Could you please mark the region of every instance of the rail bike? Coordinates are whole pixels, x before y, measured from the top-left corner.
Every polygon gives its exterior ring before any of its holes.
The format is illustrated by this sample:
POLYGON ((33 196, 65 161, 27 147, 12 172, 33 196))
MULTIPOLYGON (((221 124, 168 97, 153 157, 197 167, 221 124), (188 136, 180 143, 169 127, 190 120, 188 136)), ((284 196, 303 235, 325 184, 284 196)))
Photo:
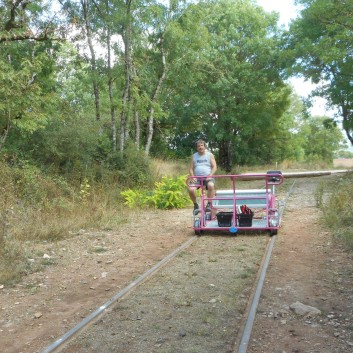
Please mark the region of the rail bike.
POLYGON ((277 196, 276 191, 277 186, 283 184, 284 178, 280 171, 268 171, 267 173, 228 175, 216 175, 212 176, 216 181, 216 193, 214 198, 207 198, 206 181, 207 177, 195 176, 186 178, 186 183, 189 187, 191 180, 197 178, 198 184, 194 187, 198 187, 200 191, 200 198, 199 209, 194 210, 193 221, 193 228, 196 235, 200 235, 205 231, 228 231, 233 234, 239 231, 268 231, 271 236, 277 234, 281 222, 277 196), (211 202, 211 208, 206 208, 207 202, 211 202), (256 185, 254 189, 248 185, 256 185))

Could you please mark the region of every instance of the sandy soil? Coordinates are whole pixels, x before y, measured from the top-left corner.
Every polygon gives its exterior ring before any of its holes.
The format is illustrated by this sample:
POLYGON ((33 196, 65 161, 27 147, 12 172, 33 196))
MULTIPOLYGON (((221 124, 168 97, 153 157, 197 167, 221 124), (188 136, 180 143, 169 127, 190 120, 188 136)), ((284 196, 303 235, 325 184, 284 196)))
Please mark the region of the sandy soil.
MULTIPOLYGON (((236 351, 243 322, 242 315, 246 309, 263 253, 269 238, 266 234, 218 235, 207 234, 201 237, 154 276, 121 300, 103 317, 62 350, 67 353, 90 352, 129 352, 133 353, 152 352, 208 352, 216 353, 236 351)), ((38 353, 49 345, 178 246, 193 236, 191 209, 167 211, 148 211, 118 232, 92 232, 83 230, 73 238, 53 244, 37 244, 52 263, 45 271, 28 276, 20 284, 10 288, 5 286, 0 288, 0 346, 3 353, 38 353)), ((340 247, 319 221, 320 213, 316 207, 312 192, 319 181, 330 176, 310 179, 297 179, 284 216, 282 226, 277 237, 247 352, 302 352, 347 353, 353 351, 353 256, 340 247), (295 301, 318 308, 322 313, 316 316, 296 314, 290 307, 295 301)))

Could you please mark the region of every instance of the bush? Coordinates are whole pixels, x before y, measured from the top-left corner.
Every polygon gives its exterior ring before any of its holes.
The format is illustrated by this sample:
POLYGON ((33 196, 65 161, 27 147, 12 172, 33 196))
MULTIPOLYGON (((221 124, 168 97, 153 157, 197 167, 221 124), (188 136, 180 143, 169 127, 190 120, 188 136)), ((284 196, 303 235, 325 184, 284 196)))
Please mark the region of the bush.
POLYGON ((120 193, 125 198, 125 204, 131 208, 149 206, 161 209, 184 208, 190 201, 186 189, 186 183, 185 185, 186 176, 180 176, 171 178, 163 177, 161 181, 155 183, 155 188, 153 191, 135 190, 127 190, 120 193))
POLYGON ((113 153, 109 156, 108 161, 109 168, 113 170, 117 174, 118 180, 119 185, 126 187, 132 187, 141 188, 152 187, 154 180, 154 176, 151 170, 150 166, 151 162, 149 158, 144 151, 138 150, 134 144, 129 144, 124 152, 122 153, 118 151, 113 153))

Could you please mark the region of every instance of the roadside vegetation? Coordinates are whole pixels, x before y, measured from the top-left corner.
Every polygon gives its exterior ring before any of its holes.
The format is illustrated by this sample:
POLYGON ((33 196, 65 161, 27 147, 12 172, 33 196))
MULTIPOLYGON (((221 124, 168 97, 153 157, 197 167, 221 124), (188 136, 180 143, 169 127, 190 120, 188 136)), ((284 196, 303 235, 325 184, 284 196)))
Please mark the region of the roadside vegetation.
POLYGON ((353 204, 353 172, 352 172, 336 177, 334 181, 329 183, 325 182, 320 185, 315 192, 317 204, 322 209, 322 219, 324 223, 332 233, 336 239, 342 243, 347 249, 353 250, 353 209, 351 205, 353 204))
MULTIPOLYGON (((101 230, 112 230, 127 226, 138 208, 142 213, 144 208, 182 208, 190 206, 185 183, 188 167, 188 161, 167 161, 159 159, 151 159, 143 165, 143 169, 139 170, 140 178, 147 181, 140 184, 134 180, 119 182, 114 176, 101 182, 84 177, 77 181, 45 173, 30 165, 10 166, 4 162, 0 163, 1 194, 0 205, 0 259, 0 284, 17 282, 27 273, 40 270, 44 266, 51 265, 45 259, 34 267, 30 259, 37 256, 35 249, 35 243, 52 242, 77 236, 82 229, 101 230)), ((329 190, 335 190, 330 199, 323 200, 328 186, 324 185, 316 192, 316 197, 330 228, 334 229, 337 236, 352 247, 353 235, 351 222, 352 216, 352 184, 350 175, 339 179, 329 190)), ((234 167, 231 173, 264 172, 271 169, 288 170, 313 170, 330 167, 322 162, 316 165, 285 162, 275 167, 270 165, 253 167, 239 166, 234 167)), ((219 174, 226 173, 219 169, 219 174)))

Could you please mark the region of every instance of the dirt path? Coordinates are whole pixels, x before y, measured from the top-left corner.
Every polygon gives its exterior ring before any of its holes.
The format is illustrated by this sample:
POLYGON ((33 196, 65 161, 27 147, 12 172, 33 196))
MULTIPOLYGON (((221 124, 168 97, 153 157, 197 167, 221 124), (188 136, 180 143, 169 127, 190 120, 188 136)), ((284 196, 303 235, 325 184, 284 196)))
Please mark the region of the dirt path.
MULTIPOLYGON (((96 233, 84 231, 71 239, 55 244, 40 244, 37 252, 43 254, 36 261, 47 255, 54 265, 47 267, 47 271, 29 276, 20 284, 12 288, 0 288, 0 350, 5 353, 36 353, 41 351, 133 280, 193 235, 191 210, 146 212, 132 225, 119 232, 106 232, 96 233)), ((331 235, 319 225, 319 215, 312 193, 320 178, 298 180, 284 216, 283 225, 278 235, 266 279, 253 332, 248 349, 249 353, 258 352, 303 352, 346 353, 353 351, 353 258, 332 241, 331 235), (313 317, 297 315, 289 307, 294 301, 321 309, 321 315, 313 317)), ((138 341, 138 326, 136 332, 122 331, 124 340, 119 340, 118 330, 109 337, 114 346, 119 342, 138 342, 136 350, 129 350, 129 345, 115 352, 143 353, 148 352, 207 352, 199 342, 189 339, 199 337, 204 343, 212 331, 217 338, 218 347, 209 346, 212 353, 230 352, 240 328, 241 314, 246 305, 247 295, 259 262, 257 257, 264 245, 265 235, 254 239, 252 248, 246 244, 253 239, 241 237, 202 237, 199 247, 194 247, 178 258, 175 267, 157 274, 167 280, 162 288, 147 282, 132 293, 131 298, 137 300, 135 310, 131 310, 127 303, 130 296, 114 311, 126 325, 148 323, 147 327, 168 328, 168 335, 144 334, 138 341), (189 323, 196 327, 196 322, 185 319, 196 309, 204 313, 199 320, 203 326, 195 330, 193 336, 188 330, 189 323), (234 278, 243 279, 227 287, 227 263, 229 268, 237 268, 241 271, 234 278), (162 300, 162 304, 154 304, 152 310, 140 307, 146 298, 162 300), (185 278, 194 286, 187 287, 190 291, 181 298, 178 289, 185 289, 185 278), (165 286, 171 286, 173 294, 165 296, 165 286), (192 341, 192 349, 179 343, 192 341), (238 266, 229 266, 232 261, 240 261, 238 266), (238 301, 230 300, 236 291, 238 301), (222 319, 224 312, 227 316, 228 325, 222 319), (152 312, 152 317, 145 321, 147 314, 152 312), (165 308, 173 310, 171 315, 165 308), (144 293, 139 300, 138 293, 144 293), (203 282, 204 286, 195 285, 203 282)))
POLYGON ((23 282, 13 287, 0 289, 0 351, 4 353, 32 353, 39 352, 69 330, 130 283, 181 244, 190 238, 192 231, 190 214, 184 210, 162 211, 155 210, 136 216, 134 223, 118 232, 92 232, 84 229, 71 238, 57 243, 34 244, 39 257, 31 260, 38 262, 45 260, 54 263, 41 272, 32 274, 24 278, 23 282))
POLYGON ((353 255, 345 252, 333 240, 331 234, 319 224, 319 215, 312 193, 318 180, 314 178, 297 180, 285 214, 283 226, 277 239, 273 254, 267 274, 248 350, 249 353, 259 352, 274 353, 304 352, 337 353, 353 352, 353 255), (321 311, 321 315, 309 314, 297 314, 290 308, 292 304, 297 302, 316 308, 321 311))

